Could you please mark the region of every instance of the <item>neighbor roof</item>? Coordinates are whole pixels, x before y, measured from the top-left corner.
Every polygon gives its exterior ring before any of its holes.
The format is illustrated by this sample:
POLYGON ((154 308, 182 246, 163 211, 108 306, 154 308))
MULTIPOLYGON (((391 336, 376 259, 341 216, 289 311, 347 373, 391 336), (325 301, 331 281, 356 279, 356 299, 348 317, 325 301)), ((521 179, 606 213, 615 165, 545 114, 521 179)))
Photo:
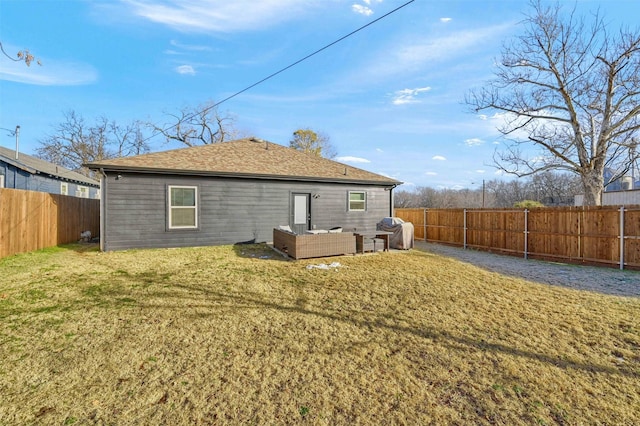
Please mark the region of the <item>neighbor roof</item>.
POLYGON ((280 145, 255 138, 250 138, 215 144, 206 145, 107 160, 98 161, 86 164, 89 168, 97 170, 125 171, 206 175, 262 178, 294 180, 370 183, 386 185, 396 185, 403 183, 394 179, 280 145))
POLYGON ((49 162, 20 152, 18 153, 18 157, 16 160, 16 151, 0 146, 0 161, 10 164, 15 167, 33 174, 43 174, 63 180, 90 185, 90 186, 99 187, 99 182, 86 176, 49 162))

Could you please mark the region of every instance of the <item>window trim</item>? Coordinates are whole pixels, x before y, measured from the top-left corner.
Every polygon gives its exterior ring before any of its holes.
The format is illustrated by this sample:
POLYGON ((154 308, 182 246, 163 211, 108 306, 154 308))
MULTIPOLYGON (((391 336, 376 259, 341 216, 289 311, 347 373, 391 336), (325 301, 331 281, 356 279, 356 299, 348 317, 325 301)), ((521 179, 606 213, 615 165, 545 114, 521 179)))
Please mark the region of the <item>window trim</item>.
POLYGON ((167 221, 168 219, 167 228, 170 230, 181 230, 198 229, 199 223, 199 210, 198 187, 190 185, 167 185, 167 210, 168 208, 167 221), (172 201, 171 192, 173 188, 188 189, 194 189, 194 206, 172 206, 172 201), (184 226, 172 226, 172 215, 173 209, 193 209, 195 213, 194 218, 195 225, 191 226, 192 225, 184 226))
POLYGON ((0 174, 0 188, 5 188, 5 176, 4 174, 0 174))
POLYGON ((63 195, 69 195, 69 183, 67 182, 60 182, 60 194, 63 195))
POLYGON ((89 198, 90 189, 86 186, 78 185, 77 188, 78 197, 81 198, 89 198))
POLYGON ((365 191, 348 191, 347 207, 349 212, 366 212, 367 210, 367 192, 365 191), (351 194, 363 194, 364 196, 364 200, 351 200, 351 194), (352 201, 355 202, 359 203, 363 203, 363 208, 352 208, 352 201))

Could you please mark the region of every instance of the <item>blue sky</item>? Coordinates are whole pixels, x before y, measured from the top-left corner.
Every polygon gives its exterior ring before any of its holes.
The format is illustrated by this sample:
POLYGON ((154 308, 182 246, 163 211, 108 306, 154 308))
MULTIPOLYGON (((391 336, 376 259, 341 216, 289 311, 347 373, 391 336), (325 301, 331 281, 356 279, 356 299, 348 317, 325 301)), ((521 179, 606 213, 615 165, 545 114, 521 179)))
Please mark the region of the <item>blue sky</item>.
MULTIPOLYGON (((0 128, 11 129, 20 124, 20 150, 31 154, 64 118, 64 112, 73 110, 91 124, 100 115, 124 125, 134 120, 171 124, 165 113, 177 113, 181 108, 224 99, 394 9, 408 0, 66 0, 0 0, 0 40, 10 54, 27 47, 43 64, 29 67, 0 56, 0 128)), ((327 134, 338 153, 336 160, 406 182, 402 189, 429 186, 437 188, 474 188, 485 179, 500 177, 491 165, 493 153, 500 143, 496 129, 499 119, 470 113, 463 102, 465 93, 491 78, 494 60, 499 57, 502 43, 522 31, 519 23, 528 9, 527 0, 418 0, 292 68, 220 105, 219 112, 235 116, 238 131, 287 146, 294 130, 307 127, 327 134)), ((637 24, 640 2, 636 0, 582 0, 561 2, 570 8, 575 4, 580 14, 600 8, 614 27, 637 24)), ((176 148, 159 137, 149 140, 154 151, 176 148)), ((15 148, 15 138, 5 130, 0 130, 0 145, 15 148)))

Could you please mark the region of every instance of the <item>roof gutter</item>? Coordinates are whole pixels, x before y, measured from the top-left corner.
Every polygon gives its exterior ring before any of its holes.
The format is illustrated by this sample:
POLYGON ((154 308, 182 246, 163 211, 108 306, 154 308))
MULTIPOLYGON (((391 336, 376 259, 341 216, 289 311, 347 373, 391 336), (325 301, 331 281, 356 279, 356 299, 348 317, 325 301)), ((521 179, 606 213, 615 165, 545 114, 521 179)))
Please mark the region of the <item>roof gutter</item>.
POLYGON ((146 173, 151 174, 203 176, 250 179, 271 180, 311 182, 339 183, 366 184, 389 187, 390 190, 403 183, 396 181, 381 181, 358 179, 348 179, 306 176, 280 175, 254 174, 229 172, 211 172, 205 171, 183 170, 131 167, 123 166, 111 167, 107 165, 93 164, 85 164, 83 165, 93 170, 100 170, 103 174, 105 169, 114 172, 146 173))

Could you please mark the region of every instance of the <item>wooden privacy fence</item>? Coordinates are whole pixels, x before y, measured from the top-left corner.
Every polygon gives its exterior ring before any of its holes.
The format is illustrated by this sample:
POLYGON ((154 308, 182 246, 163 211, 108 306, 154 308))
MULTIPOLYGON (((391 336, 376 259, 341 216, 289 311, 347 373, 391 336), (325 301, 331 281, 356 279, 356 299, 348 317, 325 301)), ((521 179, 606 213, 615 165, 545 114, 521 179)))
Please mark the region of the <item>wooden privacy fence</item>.
POLYGON ((395 209, 395 216, 414 224, 416 239, 479 249, 532 258, 617 266, 621 269, 640 269, 640 206, 603 206, 599 207, 571 207, 499 210, 501 209, 395 209))
POLYGON ((0 258, 14 254, 26 252, 67 243, 79 241, 81 232, 89 230, 93 236, 99 235, 99 221, 100 207, 99 200, 93 199, 87 199, 41 192, 0 188, 0 258))

